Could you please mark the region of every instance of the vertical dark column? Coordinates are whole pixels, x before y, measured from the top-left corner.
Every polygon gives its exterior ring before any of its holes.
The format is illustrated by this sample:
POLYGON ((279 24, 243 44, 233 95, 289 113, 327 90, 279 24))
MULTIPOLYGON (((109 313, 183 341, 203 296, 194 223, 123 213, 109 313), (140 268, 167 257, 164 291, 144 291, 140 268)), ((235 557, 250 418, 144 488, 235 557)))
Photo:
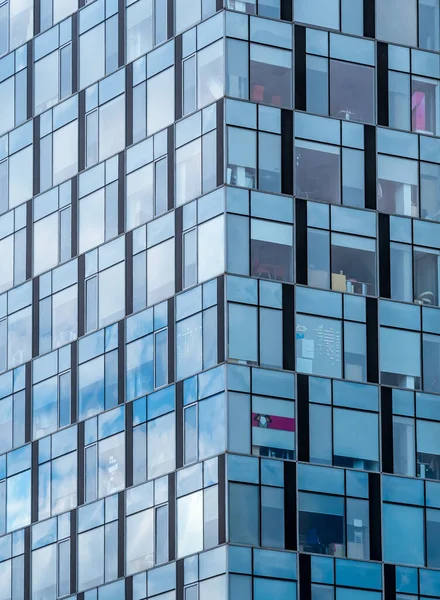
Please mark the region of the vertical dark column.
POLYGON ((288 550, 297 550, 297 519, 296 468, 296 463, 286 461, 284 464, 284 518, 285 522, 284 526, 285 534, 285 548, 288 550))
POLYGON ((38 497, 39 493, 38 484, 38 441, 33 441, 31 447, 31 462, 32 466, 31 473, 31 488, 32 492, 31 497, 31 522, 34 523, 38 521, 38 497))
POLYGON ((125 52, 125 0, 118 0, 118 67, 124 66, 125 52))
POLYGON ((32 406, 32 375, 31 362, 25 363, 25 442, 27 443, 31 441, 32 406))
POLYGON ((217 186, 223 185, 225 181, 224 174, 224 157, 225 152, 224 150, 225 146, 224 133, 225 129, 224 120, 224 100, 222 99, 216 102, 216 138, 217 160, 216 171, 217 169, 217 186))
POLYGON ((307 229, 307 203, 305 200, 295 199, 295 210, 296 232, 296 282, 300 284, 307 285, 308 275, 308 260, 307 229))
POLYGON ((295 370, 295 350, 294 345, 295 341, 294 320, 294 287, 291 285, 283 284, 282 288, 283 330, 283 369, 291 370, 295 370))
POLYGON ((309 423, 309 385, 308 376, 297 374, 297 407, 298 421, 296 426, 298 441, 298 460, 308 462, 310 459, 309 423))
POLYGON ((294 163, 293 148, 294 144, 293 135, 293 111, 283 109, 281 112, 281 192, 285 194, 293 195, 293 167, 294 163))
POLYGON ((77 354, 78 342, 74 341, 71 345, 71 423, 75 423, 77 420, 77 383, 78 361, 77 354))
POLYGON ((125 521, 125 505, 124 501, 125 491, 118 492, 118 577, 124 577, 125 555, 125 545, 124 541, 125 521))
POLYGON ((167 1, 167 38, 169 39, 173 37, 174 33, 174 0, 162 0, 163 2, 167 1))
POLYGON ((125 320, 121 320, 118 324, 118 404, 124 404, 125 400, 125 320))
POLYGON ((125 578, 125 599, 123 600, 132 600, 133 598, 133 578, 134 577, 130 576, 125 578))
POLYGON ((379 473, 369 473, 369 510, 370 532, 370 560, 382 561, 381 509, 381 482, 379 473))
POLYGON ((80 172, 85 169, 86 163, 86 121, 85 114, 86 110, 85 99, 85 90, 79 91, 79 97, 78 101, 79 105, 78 124, 79 129, 78 134, 78 171, 80 172))
POLYGON ((172 210, 174 207, 174 183, 175 153, 174 130, 174 124, 167 128, 167 183, 168 205, 168 210, 172 210))
POLYGON ((32 35, 37 36, 40 32, 41 31, 40 24, 40 20, 41 8, 40 4, 41 0, 34 0, 33 5, 34 3, 33 10, 33 16, 34 34, 32 35))
POLYGON ((85 254, 79 256, 78 261, 78 338, 85 334, 85 254))
POLYGON ((281 0, 281 11, 280 9, 281 20, 290 21, 294 20, 293 19, 292 0, 281 0))
POLYGON ((175 121, 179 120, 183 115, 183 83, 182 44, 182 35, 178 35, 175 39, 175 121))
POLYGON ((125 229, 125 204, 124 200, 125 184, 125 152, 123 151, 118 154, 118 235, 124 233, 125 229))
POLYGON ((364 0, 364 11, 363 15, 364 19, 364 36, 366 37, 375 38, 375 0, 364 0))
POLYGON ((298 110, 306 110, 306 28, 296 24, 294 30, 295 40, 295 50, 294 54, 295 58, 295 108, 298 110))
POLYGON ((126 487, 129 487, 133 485, 133 418, 133 402, 128 402, 125 407, 126 421, 125 425, 126 447, 126 487))
POLYGON ((390 218, 388 214, 378 213, 378 236, 379 266, 379 295, 384 298, 391 298, 391 287, 390 283, 391 279, 390 248, 390 218))
POLYGON ((126 315, 129 315, 133 313, 133 235, 131 230, 125 236, 125 243, 126 265, 125 275, 126 283, 125 281, 126 287, 125 293, 126 305, 126 315))
POLYGON ((78 436, 78 485, 77 489, 78 497, 78 507, 85 503, 84 502, 85 495, 84 491, 85 483, 85 456, 84 443, 85 439, 84 432, 84 421, 78 422, 78 430, 77 428, 78 436))
POLYGON ((29 200, 26 204, 26 278, 27 280, 31 278, 33 269, 32 267, 33 247, 33 200, 29 200))
POLYGON ((366 298, 366 310, 367 322, 366 326, 367 332, 367 378, 368 382, 375 383, 379 382, 378 346, 379 341, 378 336, 378 315, 377 298, 366 298))
POLYGON ((225 277, 223 275, 217 278, 217 362, 221 363, 226 360, 225 353, 225 325, 226 321, 225 316, 225 277))
POLYGON ((177 207, 175 211, 175 289, 176 293, 182 291, 183 287, 183 207, 177 207))
POLYGON ((389 105, 388 72, 388 45, 381 42, 377 42, 377 106, 378 108, 377 121, 379 125, 388 126, 389 124, 389 105))
POLYGON ((77 563, 77 513, 76 509, 70 511, 70 592, 71 594, 75 593, 76 589, 77 569, 76 567, 77 563))
POLYGON ((37 357, 39 353, 39 277, 35 277, 32 281, 32 347, 32 357, 37 357))
POLYGON ((384 564, 384 596, 385 600, 396 600, 396 566, 389 564, 384 564))
POLYGON ((27 41, 27 117, 28 119, 32 118, 33 114, 33 84, 34 74, 33 51, 33 40, 27 41))
POLYGON ((312 596, 311 595, 311 556, 306 554, 299 554, 299 598, 302 600, 310 600, 312 596))
POLYGON ((171 473, 168 477, 168 515, 169 545, 169 561, 175 560, 176 554, 176 494, 175 473, 171 473))
POLYGON ((184 463, 184 436, 183 432, 184 430, 183 407, 183 381, 178 381, 176 384, 176 469, 183 467, 184 463))
POLYGON ((364 125, 364 146, 365 150, 364 154, 365 168, 365 208, 376 209, 377 197, 376 154, 376 127, 369 125, 364 125))
POLYGON ((394 460, 393 449, 393 427, 392 404, 392 388, 381 387, 381 430, 382 452, 382 471, 386 473, 393 473, 394 460))
POLYGON ((175 335, 175 313, 174 298, 170 298, 168 301, 168 327, 167 325, 168 333, 168 383, 174 382, 175 378, 175 335))
POLYGON ((79 15, 77 12, 72 15, 72 94, 76 93, 78 90, 78 23, 79 15))
POLYGON ((126 65, 126 130, 126 146, 130 146, 133 142, 133 62, 126 65))
POLYGON ((71 181, 71 258, 76 257, 78 253, 78 176, 74 176, 71 181))
POLYGON ((38 116, 33 119, 33 150, 34 154, 33 159, 33 196, 40 194, 40 116, 38 116))
POLYGON ((31 584, 30 586, 31 579, 31 542, 30 527, 26 527, 24 530, 24 595, 23 593, 24 599, 31 598, 31 584))
POLYGON ((218 541, 220 545, 226 542, 227 536, 226 509, 226 455, 223 454, 218 457, 218 528, 218 541))
POLYGON ((185 600, 184 597, 184 561, 185 560, 181 559, 176 561, 176 600, 185 600))

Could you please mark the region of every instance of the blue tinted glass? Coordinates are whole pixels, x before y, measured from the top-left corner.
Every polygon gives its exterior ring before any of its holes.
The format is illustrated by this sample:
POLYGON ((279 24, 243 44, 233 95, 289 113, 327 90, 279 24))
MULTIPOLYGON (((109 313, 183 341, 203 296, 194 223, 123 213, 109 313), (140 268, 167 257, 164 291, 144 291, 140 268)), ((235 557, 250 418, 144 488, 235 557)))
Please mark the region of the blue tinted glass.
POLYGON ((266 600, 269 598, 278 598, 283 599, 296 600, 296 582, 274 580, 268 579, 254 578, 254 600, 266 600))
POLYGON ((149 420, 167 413, 175 409, 175 390, 174 386, 169 386, 169 387, 149 395, 147 399, 147 419, 149 420))
POLYGON ((398 566, 396 568, 396 592, 418 593, 418 574, 417 569, 398 566))
POLYGON ((254 574, 259 576, 274 577, 284 579, 296 579, 296 555, 292 553, 255 549, 254 552, 254 574))
POLYGON ((332 469, 321 467, 299 464, 298 465, 298 489, 339 494, 344 494, 344 472, 341 470, 332 469))
POLYGON ((98 413, 104 409, 104 357, 102 356, 80 365, 79 370, 79 395, 78 399, 79 409, 79 416, 83 419, 98 413))
POLYGON ((311 559, 311 580, 314 582, 333 584, 334 580, 334 562, 332 558, 328 558, 313 556, 311 559))
POLYGON ((418 565, 424 565, 424 518, 423 509, 407 506, 391 504, 383 504, 383 511, 384 560, 388 562, 418 565), (407 539, 411 539, 411 544, 405 543, 407 539))
POLYGON ((126 376, 126 392, 127 400, 129 400, 148 393, 154 388, 154 380, 153 335, 149 335, 131 343, 126 345, 126 367, 127 371, 126 376))
POLYGON ((342 560, 336 560, 336 584, 345 586, 358 587, 381 590, 382 588, 382 572, 381 565, 377 564, 362 562, 342 560))

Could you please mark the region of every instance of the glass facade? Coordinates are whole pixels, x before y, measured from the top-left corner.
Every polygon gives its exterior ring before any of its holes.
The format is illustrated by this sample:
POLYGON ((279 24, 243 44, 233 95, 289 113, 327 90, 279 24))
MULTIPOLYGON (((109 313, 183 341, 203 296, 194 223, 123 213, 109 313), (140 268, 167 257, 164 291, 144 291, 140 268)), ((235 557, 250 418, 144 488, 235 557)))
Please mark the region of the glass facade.
POLYGON ((440 0, 0 0, 0 600, 440 600, 440 0))

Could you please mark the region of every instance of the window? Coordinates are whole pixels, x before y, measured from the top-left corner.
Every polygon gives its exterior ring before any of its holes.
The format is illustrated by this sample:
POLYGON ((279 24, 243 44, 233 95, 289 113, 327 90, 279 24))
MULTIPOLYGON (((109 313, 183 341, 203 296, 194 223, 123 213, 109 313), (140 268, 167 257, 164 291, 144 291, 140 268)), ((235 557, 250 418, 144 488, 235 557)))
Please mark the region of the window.
POLYGON ((296 140, 295 145, 295 195, 303 198, 328 202, 335 204, 341 203, 340 180, 340 149, 337 147, 326 145, 320 143, 296 140))
POLYGON ((294 0, 294 19, 300 21, 310 24, 333 29, 339 29, 339 0, 294 0))
POLYGON ((251 275, 257 277, 282 281, 293 281, 293 259, 292 255, 293 235, 292 227, 289 225, 255 219, 251 219, 251 275))
POLYGON ((388 562, 418 565, 423 566, 425 561, 424 540, 424 522, 423 509, 409 506, 383 503, 383 514, 384 560, 388 562), (411 539, 411 544, 403 543, 406 539, 411 539))
POLYGON ((147 455, 148 459, 147 468, 149 478, 154 478, 172 471, 175 469, 175 420, 174 411, 164 416, 149 421, 147 427, 147 455))
POLYGON ((405 388, 420 388, 421 384, 420 380, 421 376, 420 337, 419 333, 382 327, 380 329, 380 360, 381 382, 386 385, 393 385, 405 388))
POLYGON ((80 55, 79 53, 80 69, 80 89, 84 88, 88 86, 92 83, 105 76, 105 25, 102 23, 80 36, 79 41, 80 55))
POLYGON ((292 53, 289 51, 267 46, 263 46, 256 44, 250 44, 250 78, 251 100, 253 101, 280 107, 291 108, 292 104, 292 53))
POLYGON ((417 439, 417 475, 424 478, 440 480, 440 447, 438 435, 440 431, 440 423, 436 422, 428 421, 417 419, 416 431, 417 439))
POLYGON ((170 239, 155 246, 147 251, 147 304, 151 305, 161 301, 173 295, 174 291, 174 240, 170 239))
POLYGON ((252 398, 252 410, 251 414, 252 434, 252 453, 256 455, 272 457, 293 460, 295 457, 295 430, 296 426, 295 417, 295 406, 293 402, 270 397, 258 396, 254 395, 252 398))
POLYGON ((239 186, 252 188, 256 187, 256 169, 257 165, 256 152, 256 147, 257 141, 256 132, 251 130, 228 127, 228 151, 227 180, 230 184, 239 186))
POLYGON ((410 130, 410 77, 408 74, 396 72, 390 70, 388 82, 389 90, 389 126, 397 129, 410 130))
POLYGON ((365 295, 376 295, 376 245, 375 240, 354 236, 332 233, 331 238, 332 289, 339 291, 346 292, 359 293, 365 295))
POLYGON ((148 100, 147 107, 147 134, 150 135, 158 131, 171 124, 174 120, 174 68, 172 67, 147 80, 147 96, 148 100))
POLYGON ((440 48, 440 35, 439 31, 440 15, 440 9, 438 0, 419 0, 419 9, 418 13, 419 21, 419 47, 425 49, 438 51, 440 48))
POLYGON ((426 248, 414 247, 414 299, 418 304, 438 306, 440 298, 439 291, 439 285, 438 272, 440 253, 439 251, 426 248))
POLYGON ((201 108, 213 102, 224 95, 224 58, 223 41, 220 40, 197 52, 197 70, 198 92, 198 107, 201 108))
POLYGON ((203 550, 203 490, 188 495, 178 499, 177 504, 177 519, 178 523, 177 542, 177 555, 180 557, 203 550))
POLYGON ((334 464, 338 466, 350 467, 369 470, 379 470, 379 427, 378 414, 335 408, 333 411, 333 420, 334 464))
POLYGON ((259 488, 255 486, 238 483, 229 483, 229 538, 231 543, 238 543, 258 546, 260 542, 260 530, 259 525, 260 521, 259 514, 259 488))
POLYGON ((344 556, 346 544, 345 539, 345 522, 344 499, 339 497, 312 493, 299 492, 299 550, 303 552, 344 556))
POLYGON ((127 575, 148 569, 154 566, 154 539, 153 535, 154 527, 154 509, 149 509, 127 517, 126 520, 126 553, 127 575))
POLYGON ((435 221, 440 221, 440 203, 438 199, 439 197, 440 185, 440 165, 420 162, 420 192, 421 218, 428 219, 435 221))
POLYGON ((79 345, 78 392, 78 410, 80 419, 87 418, 104 410, 117 405, 118 391, 118 361, 117 334, 117 326, 113 326, 81 339, 79 345), (104 333, 107 340, 105 354, 104 351, 104 333))
POLYGON ((314 317, 302 315, 298 315, 296 329, 297 365, 298 370, 329 377, 335 377, 340 378, 342 375, 342 329, 340 321, 319 317, 314 317))
POLYGON ((139 0, 138 2, 132 3, 126 8, 126 24, 127 32, 126 36, 127 42, 127 62, 130 62, 138 57, 143 55, 151 49, 153 45, 153 4, 152 0, 139 0))
POLYGON ((417 217, 419 209, 418 186, 418 162, 403 158, 399 158, 392 156, 378 155, 378 176, 377 197, 378 209, 385 212, 417 217))
POLYGON ((375 104, 375 100, 374 81, 375 77, 374 68, 352 63, 330 60, 330 115, 344 119, 371 123, 375 122, 374 112, 375 104))
POLYGON ((439 91, 440 83, 439 81, 413 76, 412 81, 411 111, 412 117, 412 130, 418 133, 432 135, 438 135, 440 131, 440 102, 439 91))
POLYGON ((417 46, 417 9, 416 0, 381 0, 376 7, 376 35, 378 39, 393 43, 413 46, 417 46))

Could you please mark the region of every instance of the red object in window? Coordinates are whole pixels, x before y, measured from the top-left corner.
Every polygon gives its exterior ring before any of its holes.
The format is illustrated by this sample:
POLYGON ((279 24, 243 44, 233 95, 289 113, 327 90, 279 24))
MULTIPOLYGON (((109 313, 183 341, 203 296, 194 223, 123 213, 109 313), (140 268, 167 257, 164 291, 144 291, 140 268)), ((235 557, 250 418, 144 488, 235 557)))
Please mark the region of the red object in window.
POLYGON ((426 97, 424 92, 420 91, 415 91, 412 96, 412 124, 413 130, 426 131, 426 112, 425 103, 426 97))
POLYGON ((259 85, 255 84, 254 86, 253 84, 252 95, 252 100, 258 102, 262 102, 264 97, 264 86, 259 85))
POLYGON ((271 104, 274 105, 278 106, 281 105, 281 97, 277 95, 273 95, 272 98, 271 104))

